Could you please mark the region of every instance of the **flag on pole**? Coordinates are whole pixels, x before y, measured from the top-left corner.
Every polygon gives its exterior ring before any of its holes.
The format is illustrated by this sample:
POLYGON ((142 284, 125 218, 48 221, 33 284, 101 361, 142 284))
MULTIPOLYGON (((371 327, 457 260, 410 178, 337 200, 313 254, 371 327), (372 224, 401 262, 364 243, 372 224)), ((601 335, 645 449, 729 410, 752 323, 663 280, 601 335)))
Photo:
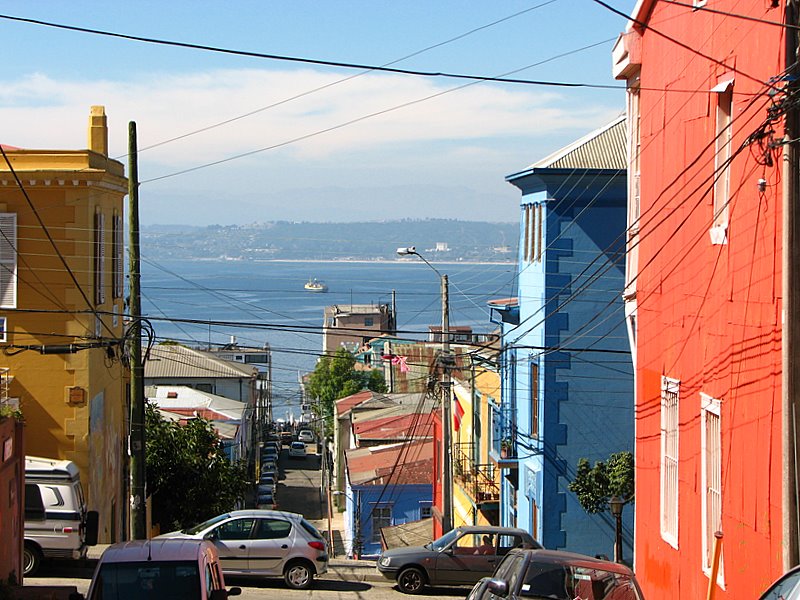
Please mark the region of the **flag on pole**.
POLYGON ((465 411, 460 403, 458 396, 455 396, 454 419, 454 427, 455 431, 459 431, 463 415, 465 411))

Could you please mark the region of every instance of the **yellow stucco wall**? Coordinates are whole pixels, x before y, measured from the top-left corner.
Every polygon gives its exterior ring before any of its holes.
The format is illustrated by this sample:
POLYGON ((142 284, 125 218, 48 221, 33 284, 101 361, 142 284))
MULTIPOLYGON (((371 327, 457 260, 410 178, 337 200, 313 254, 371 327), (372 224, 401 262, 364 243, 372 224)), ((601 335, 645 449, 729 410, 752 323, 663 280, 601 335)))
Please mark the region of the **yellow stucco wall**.
POLYGON ((6 352, 0 359, 0 367, 7 367, 12 378, 8 396, 19 399, 26 422, 26 454, 73 460, 79 466, 89 508, 100 512, 100 542, 119 540, 126 509, 126 399, 127 370, 120 361, 121 349, 93 348, 70 354, 46 355, 20 347, 80 344, 122 339, 123 298, 113 298, 113 246, 112 225, 115 215, 122 215, 127 186, 122 164, 108 158, 103 107, 92 107, 88 150, 5 150, 24 192, 5 159, 0 158, 0 212, 17 215, 17 310, 0 308, 0 316, 7 318, 6 352), (105 282, 105 302, 95 303, 94 257, 95 213, 104 214, 105 282))
MULTIPOLYGON (((480 439, 480 446, 478 464, 483 465, 489 464, 490 414, 487 397, 498 399, 501 379, 496 371, 477 365, 473 371, 454 380, 452 388, 454 394, 464 411, 459 430, 452 432, 454 472, 456 472, 459 452, 468 452, 471 444, 476 443, 473 437, 475 408, 472 401, 478 401, 482 432, 480 439), (473 387, 477 393, 473 394, 473 387)), ((468 481, 464 482, 456 475, 453 488, 453 518, 454 526, 475 524, 486 525, 491 524, 482 510, 477 510, 475 500, 472 496, 468 481)), ((499 488, 499 471, 497 469, 495 480, 499 488)), ((456 402, 453 406, 454 415, 456 410, 456 402)))

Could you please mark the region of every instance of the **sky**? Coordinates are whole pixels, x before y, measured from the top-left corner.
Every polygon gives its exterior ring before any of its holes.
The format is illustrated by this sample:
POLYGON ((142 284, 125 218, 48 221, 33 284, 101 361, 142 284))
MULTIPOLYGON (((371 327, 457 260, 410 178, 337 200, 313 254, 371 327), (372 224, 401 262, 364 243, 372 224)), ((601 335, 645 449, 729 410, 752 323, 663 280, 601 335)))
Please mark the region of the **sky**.
MULTIPOLYGON (((611 51, 615 38, 626 28, 626 19, 591 0, 542 0, 468 3, 448 0, 357 1, 171 0, 117 0, 107 3, 54 0, 0 0, 0 23, 4 69, 0 78, 0 143, 24 148, 85 149, 90 106, 103 105, 108 116, 110 155, 128 165, 128 123, 136 122, 141 224, 231 225, 281 220, 335 222, 433 218, 510 222, 518 220, 519 192, 504 178, 613 120, 624 111, 624 84, 611 76, 611 51), (139 37, 253 53, 419 71, 609 86, 613 89, 485 82, 326 66, 143 42, 14 20, 10 17, 139 37)), ((635 0, 607 0, 616 9, 629 16, 635 0)))

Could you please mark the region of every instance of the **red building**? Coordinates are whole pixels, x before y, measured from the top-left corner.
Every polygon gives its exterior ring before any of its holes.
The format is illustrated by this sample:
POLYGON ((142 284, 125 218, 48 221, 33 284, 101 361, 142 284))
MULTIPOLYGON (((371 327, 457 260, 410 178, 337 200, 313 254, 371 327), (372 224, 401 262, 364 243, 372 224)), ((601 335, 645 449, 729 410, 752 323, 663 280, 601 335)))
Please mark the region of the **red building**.
POLYGON ((627 31, 614 47, 614 75, 627 81, 630 173, 626 313, 636 369, 636 432, 635 569, 647 600, 705 597, 712 577, 716 532, 722 532, 716 598, 755 598, 796 559, 784 517, 793 499, 784 495, 784 481, 793 482, 781 445, 795 436, 783 419, 783 312, 782 253, 783 186, 797 175, 783 160, 784 116, 791 109, 783 75, 787 66, 783 3, 766 0, 741 0, 737 2, 638 0, 627 31))

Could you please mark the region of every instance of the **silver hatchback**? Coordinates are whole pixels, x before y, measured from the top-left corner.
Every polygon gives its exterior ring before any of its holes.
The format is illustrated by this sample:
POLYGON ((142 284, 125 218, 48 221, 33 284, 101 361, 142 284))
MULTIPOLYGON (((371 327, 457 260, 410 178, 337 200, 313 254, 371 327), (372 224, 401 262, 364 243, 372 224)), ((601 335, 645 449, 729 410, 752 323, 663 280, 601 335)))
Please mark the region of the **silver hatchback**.
POLYGON ((256 509, 231 511, 190 528, 161 535, 159 538, 182 538, 207 539, 217 547, 224 575, 282 577, 288 586, 295 589, 308 589, 313 583, 314 577, 327 572, 328 556, 326 543, 320 532, 300 514, 281 511, 256 509))

